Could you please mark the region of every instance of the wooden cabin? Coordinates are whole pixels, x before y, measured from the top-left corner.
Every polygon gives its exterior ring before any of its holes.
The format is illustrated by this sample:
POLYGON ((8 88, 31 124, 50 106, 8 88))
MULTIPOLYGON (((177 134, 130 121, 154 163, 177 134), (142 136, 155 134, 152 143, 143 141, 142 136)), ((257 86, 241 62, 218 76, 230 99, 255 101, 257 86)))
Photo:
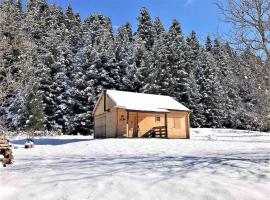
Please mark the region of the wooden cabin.
POLYGON ((110 90, 104 90, 100 96, 96 104, 93 112, 94 114, 94 134, 95 138, 104 138, 127 137, 155 137, 181 139, 189 139, 190 125, 189 118, 190 110, 175 100, 171 97, 167 96, 138 93, 110 90))

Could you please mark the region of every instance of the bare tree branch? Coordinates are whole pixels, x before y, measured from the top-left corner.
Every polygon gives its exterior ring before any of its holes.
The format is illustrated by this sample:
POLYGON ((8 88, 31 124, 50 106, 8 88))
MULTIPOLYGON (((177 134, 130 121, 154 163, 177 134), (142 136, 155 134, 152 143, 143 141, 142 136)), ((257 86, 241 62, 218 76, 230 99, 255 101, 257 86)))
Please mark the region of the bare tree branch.
POLYGON ((220 1, 217 1, 216 4, 220 11, 223 17, 223 21, 232 24, 233 28, 233 44, 237 43, 244 48, 249 47, 257 51, 259 56, 263 51, 262 59, 269 63, 270 59, 270 0, 227 0, 225 4, 220 1))

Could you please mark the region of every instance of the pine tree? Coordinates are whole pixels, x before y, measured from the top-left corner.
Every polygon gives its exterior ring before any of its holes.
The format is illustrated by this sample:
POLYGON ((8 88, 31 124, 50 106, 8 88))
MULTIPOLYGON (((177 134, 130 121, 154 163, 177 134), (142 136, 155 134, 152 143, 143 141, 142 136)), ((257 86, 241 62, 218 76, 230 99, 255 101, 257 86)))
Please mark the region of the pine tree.
POLYGON ((189 86, 187 92, 188 99, 189 99, 186 105, 192 112, 191 111, 191 116, 190 118, 192 127, 200 127, 204 125, 206 120, 204 115, 203 106, 201 102, 202 97, 199 90, 200 85, 199 84, 197 80, 199 80, 201 75, 200 57, 201 52, 202 53, 203 49, 201 48, 196 35, 195 31, 193 31, 187 39, 186 60, 186 70, 189 74, 188 79, 188 84, 189 86))
POLYGON ((145 92, 146 89, 145 88, 150 81, 148 75, 150 74, 152 65, 152 56, 151 52, 147 51, 144 42, 141 38, 137 37, 135 38, 134 47, 134 72, 134 81, 133 83, 134 91, 139 92, 145 92))
POLYGON ((71 49, 73 53, 76 53, 79 49, 82 44, 82 31, 80 15, 74 13, 71 5, 68 5, 67 9, 65 13, 64 19, 64 23, 66 28, 65 33, 65 41, 71 49))
POLYGON ((162 37, 162 36, 166 31, 164 26, 161 21, 160 17, 156 17, 155 21, 154 21, 153 25, 155 32, 154 32, 156 36, 155 37, 156 40, 156 37, 162 37))
POLYGON ((53 35, 52 32, 53 28, 52 23, 54 19, 50 16, 50 9, 45 0, 32 0, 28 2, 24 20, 23 24, 23 28, 28 37, 36 44, 34 48, 34 52, 32 56, 32 63, 34 70, 34 76, 38 77, 40 82, 39 87, 40 95, 42 96, 42 100, 44 109, 45 121, 45 129, 50 130, 54 129, 56 125, 53 116, 54 111, 53 109, 55 105, 54 98, 52 94, 52 87, 53 82, 52 77, 53 72, 51 67, 54 63, 54 57, 53 53, 55 49, 56 44, 51 43, 52 38, 49 38, 53 35))
POLYGON ((202 72, 201 75, 200 79, 198 81, 200 86, 201 100, 201 105, 202 103, 204 109, 204 113, 206 120, 204 124, 203 123, 203 127, 213 127, 215 128, 222 127, 223 111, 221 108, 222 104, 221 104, 223 96, 220 95, 220 84, 217 75, 217 70, 215 61, 213 57, 210 53, 211 52, 203 51, 200 54, 199 58, 200 62, 200 68, 202 72))
POLYGON ((233 59, 228 53, 225 48, 224 46, 219 40, 215 39, 214 44, 212 51, 212 53, 217 63, 218 77, 220 84, 221 89, 220 92, 223 97, 222 108, 223 108, 224 116, 222 122, 224 126, 228 127, 232 127, 236 117, 237 112, 243 112, 243 109, 241 101, 239 96, 239 92, 237 86, 236 82, 235 84, 236 79, 233 66, 234 66, 233 59))
POLYGON ((176 20, 174 20, 171 27, 170 27, 166 41, 167 50, 166 53, 168 65, 169 66, 168 70, 170 71, 171 75, 169 82, 170 87, 168 88, 168 92, 179 101, 185 104, 188 102, 188 96, 187 96, 189 84, 188 82, 188 78, 189 74, 186 67, 186 57, 185 52, 187 47, 179 22, 176 20))
POLYGON ((96 56, 95 61, 96 62, 92 63, 91 69, 97 70, 98 74, 96 82, 94 87, 98 86, 101 88, 96 90, 96 95, 100 94, 103 88, 109 89, 114 88, 120 83, 119 66, 116 66, 115 61, 114 47, 115 47, 114 43, 114 39, 112 31, 112 26, 111 22, 109 18, 102 15, 94 15, 89 18, 85 20, 84 26, 85 28, 84 32, 85 36, 89 35, 92 45, 93 49, 97 54, 97 58, 96 56))
POLYGON ((30 86, 29 87, 26 94, 24 102, 25 102, 22 113, 23 113, 23 115, 21 119, 21 123, 23 127, 23 129, 27 130, 36 131, 44 130, 44 120, 45 122, 44 110, 43 106, 42 97, 40 94, 38 83, 34 83, 34 85, 30 86))
POLYGON ((64 23, 66 28, 64 32, 64 39, 62 43, 63 51, 62 58, 64 59, 65 71, 63 74, 60 74, 59 78, 62 77, 59 81, 62 79, 65 84, 65 90, 63 91, 62 98, 63 104, 61 105, 63 112, 62 122, 63 126, 63 131, 66 133, 76 133, 76 130, 74 126, 73 120, 75 112, 74 105, 75 107, 74 92, 74 75, 75 59, 76 55, 80 49, 82 45, 82 41, 83 35, 82 30, 82 26, 79 14, 74 13, 71 5, 68 5, 66 12, 64 15, 64 23))
POLYGON ((213 47, 212 46, 212 41, 210 36, 208 35, 206 39, 205 45, 205 49, 207 52, 211 52, 213 47))
POLYGON ((24 14, 22 11, 21 2, 19 1, 15 3, 9 0, 5 0, 0 6, 0 17, 1 15, 0 24, 0 95, 0 109, 1 113, 0 120, 0 127, 5 118, 6 125, 7 127, 16 129, 18 127, 21 115, 18 111, 23 107, 22 102, 22 98, 23 90, 27 84, 27 80, 25 74, 32 70, 31 61, 32 49, 34 45, 30 40, 24 33, 22 25, 22 21, 24 18, 24 14))
POLYGON ((148 88, 151 83, 152 78, 150 75, 153 67, 153 47, 155 40, 155 38, 156 34, 154 25, 153 25, 151 17, 148 11, 144 6, 141 10, 140 15, 137 19, 138 19, 138 27, 137 31, 135 35, 133 51, 134 53, 133 57, 134 61, 134 71, 135 69, 134 78, 134 91, 139 92, 148 92, 148 88))
POLYGON ((169 69, 167 63, 166 50, 167 52, 166 45, 166 40, 167 34, 165 29, 159 17, 154 21, 155 35, 153 49, 152 51, 153 59, 149 74, 148 75, 148 81, 143 88, 143 91, 146 93, 169 95, 167 89, 169 85, 169 81, 170 75, 169 69))
POLYGON ((154 28, 151 17, 147 8, 143 7, 140 12, 140 16, 138 18, 139 23, 138 24, 138 29, 136 33, 137 37, 141 39, 144 42, 146 50, 149 51, 152 49, 154 42, 155 29, 154 28))
POLYGON ((112 31, 112 27, 110 19, 102 15, 92 15, 84 21, 83 28, 83 45, 77 53, 75 58, 73 76, 74 88, 71 89, 71 93, 73 101, 73 111, 74 115, 72 123, 75 131, 82 133, 90 133, 93 126, 92 116, 92 112, 94 108, 94 105, 103 89, 112 89, 118 87, 121 82, 120 69, 115 63, 114 44, 114 40, 112 31))
POLYGON ((115 52, 116 66, 119 66, 120 72, 119 70, 120 78, 120 82, 118 86, 117 85, 117 89, 131 91, 135 90, 134 89, 133 82, 135 70, 134 68, 133 55, 133 38, 131 26, 128 22, 126 24, 120 27, 115 37, 115 52))

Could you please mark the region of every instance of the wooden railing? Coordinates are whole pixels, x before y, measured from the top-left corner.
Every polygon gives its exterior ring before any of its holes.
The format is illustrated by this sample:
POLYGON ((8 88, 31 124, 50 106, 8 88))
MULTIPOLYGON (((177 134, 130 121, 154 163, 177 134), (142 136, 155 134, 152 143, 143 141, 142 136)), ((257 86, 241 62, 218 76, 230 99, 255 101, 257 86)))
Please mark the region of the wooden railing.
POLYGON ((155 138, 167 138, 167 133, 166 126, 157 126, 159 127, 154 127, 148 131, 144 134, 143 133, 142 137, 155 138))

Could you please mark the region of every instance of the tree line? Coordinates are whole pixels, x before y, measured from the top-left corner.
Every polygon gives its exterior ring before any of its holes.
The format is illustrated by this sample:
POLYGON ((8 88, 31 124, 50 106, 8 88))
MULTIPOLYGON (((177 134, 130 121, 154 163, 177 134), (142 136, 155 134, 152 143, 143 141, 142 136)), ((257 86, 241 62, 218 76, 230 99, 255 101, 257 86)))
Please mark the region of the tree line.
POLYGON ((0 102, 1 126, 10 130, 46 130, 61 131, 67 134, 88 134, 92 132, 93 124, 92 110, 99 96, 103 89, 112 89, 166 95, 172 96, 191 110, 191 127, 235 128, 253 130, 270 130, 269 121, 270 117, 269 102, 270 96, 268 87, 269 79, 268 63, 256 55, 252 49, 247 47, 241 52, 236 51, 226 41, 208 36, 204 45, 200 44, 195 31, 191 32, 189 36, 185 37, 177 20, 173 20, 169 30, 165 29, 159 16, 153 20, 147 8, 142 8, 139 15, 137 31, 133 32, 130 22, 113 31, 111 19, 101 14, 93 14, 82 21, 79 14, 73 12, 71 5, 64 11, 58 5, 50 5, 44 0, 29 0, 24 10, 20 0, 5 0, 0 5, 0 102))

